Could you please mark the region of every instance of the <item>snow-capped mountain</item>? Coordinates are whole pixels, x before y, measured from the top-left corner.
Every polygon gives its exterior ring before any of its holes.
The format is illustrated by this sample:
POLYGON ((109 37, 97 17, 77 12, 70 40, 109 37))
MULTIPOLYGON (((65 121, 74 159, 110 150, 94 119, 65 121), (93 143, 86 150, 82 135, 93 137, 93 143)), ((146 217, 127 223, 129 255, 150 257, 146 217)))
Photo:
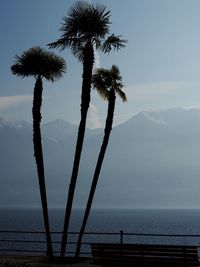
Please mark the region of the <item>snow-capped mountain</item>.
POLYGON ((43 134, 52 140, 56 142, 57 142, 63 139, 64 138, 72 136, 76 134, 77 130, 77 126, 75 126, 63 120, 59 119, 52 121, 47 123, 42 126, 42 130, 43 134))
POLYGON ((32 128, 31 124, 28 123, 24 121, 13 121, 5 119, 1 117, 0 118, 0 127, 1 129, 4 128, 17 129, 15 130, 21 129, 26 130, 30 130, 32 128))
MULTIPOLYGON (((188 208, 199 208, 200 198, 199 190, 200 182, 200 110, 194 109, 178 109, 141 112, 124 123, 113 128, 101 173, 94 205, 98 207, 159 208, 181 207, 188 208)), ((0 161, 1 165, 0 174, 0 205, 34 205, 40 205, 36 169, 33 155, 32 134, 32 125, 22 122, 11 122, 0 117, 0 161)), ((56 120, 42 126, 43 144, 48 197, 51 206, 64 206, 71 172, 77 133, 77 127, 61 120, 56 120)), ((84 144, 75 202, 78 207, 83 206, 88 192, 102 140, 102 130, 87 130, 84 144)))

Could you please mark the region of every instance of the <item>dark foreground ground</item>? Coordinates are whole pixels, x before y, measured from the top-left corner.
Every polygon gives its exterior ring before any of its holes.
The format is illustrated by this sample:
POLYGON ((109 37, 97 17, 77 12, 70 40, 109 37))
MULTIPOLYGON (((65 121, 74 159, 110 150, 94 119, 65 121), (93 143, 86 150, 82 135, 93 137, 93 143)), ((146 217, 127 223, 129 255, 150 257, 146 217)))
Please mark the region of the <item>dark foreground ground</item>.
POLYGON ((92 263, 92 259, 88 258, 89 259, 85 258, 81 259, 80 260, 78 263, 73 260, 75 259, 72 258, 66 259, 66 262, 62 264, 61 264, 57 262, 49 264, 48 261, 46 257, 28 256, 10 256, 0 255, 0 267, 27 267, 36 266, 40 267, 40 266, 44 267, 53 266, 57 267, 56 266, 60 267, 61 266, 66 267, 64 266, 73 267, 88 267, 97 266, 92 263))

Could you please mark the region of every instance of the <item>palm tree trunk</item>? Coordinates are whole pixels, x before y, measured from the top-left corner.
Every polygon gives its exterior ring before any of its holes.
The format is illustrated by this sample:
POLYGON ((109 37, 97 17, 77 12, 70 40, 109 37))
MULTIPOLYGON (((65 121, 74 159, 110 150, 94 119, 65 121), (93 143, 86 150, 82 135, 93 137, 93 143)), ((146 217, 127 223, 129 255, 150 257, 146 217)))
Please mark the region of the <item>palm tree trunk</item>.
POLYGON ((81 245, 82 238, 84 233, 87 222, 91 208, 96 188, 100 173, 105 154, 107 147, 112 127, 114 113, 115 103, 115 90, 111 89, 109 97, 108 109, 106 123, 104 133, 104 137, 101 148, 99 154, 94 174, 87 203, 85 211, 84 216, 79 235, 77 245, 75 257, 79 257, 81 245))
POLYGON ((49 225, 48 208, 47 203, 46 188, 45 184, 44 167, 43 159, 42 144, 40 127, 41 117, 41 111, 40 113, 42 102, 42 81, 41 76, 38 76, 36 82, 34 90, 33 105, 32 113, 33 115, 33 134, 34 154, 35 158, 37 167, 37 169, 39 184, 41 200, 42 205, 44 222, 46 235, 47 247, 47 255, 51 260, 53 257, 53 252, 49 225))
POLYGON ((73 201, 76 184, 78 174, 81 155, 83 144, 85 132, 87 115, 88 110, 90 101, 91 82, 93 63, 94 65, 94 52, 92 44, 87 44, 84 50, 83 74, 82 92, 81 99, 81 118, 79 126, 77 140, 75 153, 73 166, 71 178, 68 191, 68 195, 66 208, 65 213, 64 225, 61 244, 61 252, 60 257, 61 261, 62 261, 65 255, 66 244, 67 244, 69 224, 70 220, 73 201))

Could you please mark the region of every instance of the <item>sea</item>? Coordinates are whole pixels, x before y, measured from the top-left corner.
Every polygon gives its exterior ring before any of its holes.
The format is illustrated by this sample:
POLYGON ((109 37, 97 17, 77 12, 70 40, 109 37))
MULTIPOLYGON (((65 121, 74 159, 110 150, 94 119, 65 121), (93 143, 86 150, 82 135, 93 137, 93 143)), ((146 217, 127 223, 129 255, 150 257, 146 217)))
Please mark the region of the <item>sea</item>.
MULTIPOLYGON (((200 246, 200 210, 194 209, 113 209, 94 209, 91 213, 88 222, 85 235, 83 241, 81 252, 83 256, 89 255, 90 251, 90 243, 95 242, 120 242, 123 237, 123 242, 139 244, 170 244, 191 245, 200 246)), ((29 209, 21 208, 16 209, 0 208, 0 249, 1 253, 11 254, 30 253, 40 254, 45 252, 45 235, 43 234, 44 228, 43 219, 41 210, 32 208, 29 209)), ((52 233, 53 246, 55 254, 59 254, 60 248, 61 232, 62 232, 64 217, 64 209, 50 209, 49 213, 50 219, 50 225, 52 233)), ((69 243, 65 252, 72 256, 76 247, 73 243, 77 241, 77 232, 79 231, 83 214, 83 209, 75 209, 72 214, 70 226, 69 243)))

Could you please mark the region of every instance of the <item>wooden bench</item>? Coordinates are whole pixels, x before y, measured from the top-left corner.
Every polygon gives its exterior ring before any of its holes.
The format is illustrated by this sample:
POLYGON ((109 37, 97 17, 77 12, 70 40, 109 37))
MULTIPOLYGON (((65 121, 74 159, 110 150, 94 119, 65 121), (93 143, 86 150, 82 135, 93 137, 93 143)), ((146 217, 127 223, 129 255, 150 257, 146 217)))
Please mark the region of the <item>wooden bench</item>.
POLYGON ((150 245, 128 244, 100 243, 92 243, 91 246, 92 253, 94 264, 99 264, 103 266, 131 266, 140 267, 144 266, 159 267, 182 267, 180 266, 189 267, 198 266, 198 252, 196 246, 162 245, 150 245))

